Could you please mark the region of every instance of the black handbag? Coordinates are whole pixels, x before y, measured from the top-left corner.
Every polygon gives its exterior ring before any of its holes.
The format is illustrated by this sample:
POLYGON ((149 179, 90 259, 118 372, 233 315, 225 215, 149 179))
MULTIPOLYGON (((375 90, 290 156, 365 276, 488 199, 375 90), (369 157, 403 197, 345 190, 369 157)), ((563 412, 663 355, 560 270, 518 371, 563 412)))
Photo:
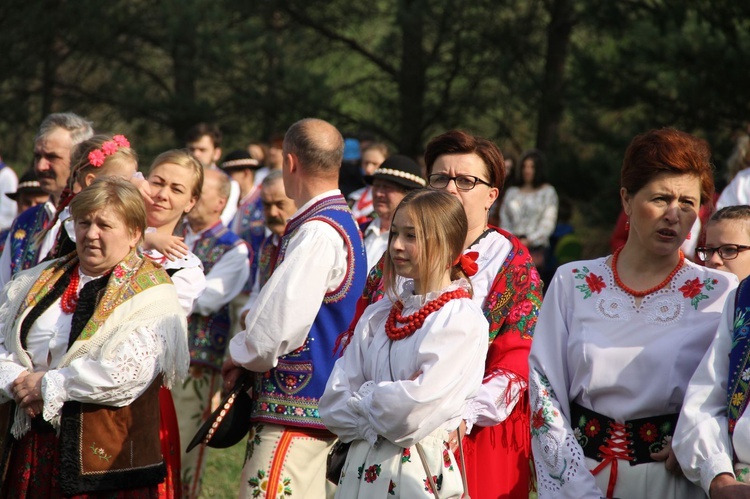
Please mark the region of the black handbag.
POLYGON ((334 484, 338 484, 347 456, 351 443, 345 443, 337 439, 328 454, 327 458, 326 479, 334 484))

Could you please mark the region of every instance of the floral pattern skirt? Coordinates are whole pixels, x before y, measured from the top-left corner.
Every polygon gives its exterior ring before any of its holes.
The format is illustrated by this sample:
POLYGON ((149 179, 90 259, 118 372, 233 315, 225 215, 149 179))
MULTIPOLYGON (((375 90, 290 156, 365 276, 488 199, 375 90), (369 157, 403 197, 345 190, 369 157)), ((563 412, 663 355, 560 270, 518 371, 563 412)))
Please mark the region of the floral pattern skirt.
MULTIPOLYGON (((37 431, 32 429, 18 441, 14 443, 9 460, 6 478, 2 485, 1 498, 49 498, 54 499, 63 497, 60 487, 59 478, 59 463, 58 438, 54 431, 37 431)), ((102 492, 72 496, 71 499, 86 499, 90 498, 103 499, 157 499, 159 495, 157 486, 122 491, 102 492)))
MULTIPOLYGON (((336 493, 336 498, 346 499, 355 498, 402 498, 406 499, 434 497, 427 478, 425 469, 415 446, 404 448, 398 446, 382 438, 374 448, 363 440, 356 440, 351 443, 336 493)), ((420 442, 424 450, 428 466, 441 499, 450 498, 460 498, 463 493, 463 485, 459 467, 447 444, 448 432, 439 428, 420 442)))

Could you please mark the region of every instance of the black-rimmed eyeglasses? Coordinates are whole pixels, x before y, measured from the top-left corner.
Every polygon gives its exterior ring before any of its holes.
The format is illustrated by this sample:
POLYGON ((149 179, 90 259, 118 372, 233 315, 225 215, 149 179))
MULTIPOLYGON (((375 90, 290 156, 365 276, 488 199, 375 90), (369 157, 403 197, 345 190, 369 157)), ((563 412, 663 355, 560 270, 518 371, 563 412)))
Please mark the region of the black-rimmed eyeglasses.
POLYGON ((731 260, 737 258, 739 253, 750 249, 750 246, 734 244, 727 244, 717 247, 702 247, 696 248, 696 254, 701 261, 706 262, 710 259, 715 252, 717 252, 722 260, 731 260))
POLYGON ((473 189, 476 185, 478 183, 492 187, 491 184, 478 177, 470 175, 460 175, 453 177, 443 174, 433 174, 428 177, 429 186, 436 189, 442 189, 447 187, 450 181, 454 181, 457 189, 463 191, 468 191, 473 189))

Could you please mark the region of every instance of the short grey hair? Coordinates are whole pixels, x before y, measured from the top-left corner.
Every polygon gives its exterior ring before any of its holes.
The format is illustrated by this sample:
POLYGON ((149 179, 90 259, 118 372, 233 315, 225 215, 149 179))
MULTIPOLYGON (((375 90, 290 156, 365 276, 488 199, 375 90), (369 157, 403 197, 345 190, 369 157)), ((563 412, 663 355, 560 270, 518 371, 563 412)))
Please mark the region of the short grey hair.
POLYGON ((35 138, 35 142, 45 138, 57 128, 62 128, 70 132, 72 146, 76 146, 92 137, 94 133, 92 122, 81 117, 74 113, 54 113, 47 116, 41 124, 35 138))
POLYGON ((311 173, 328 175, 332 174, 337 175, 343 161, 344 139, 338 130, 331 124, 319 119, 307 118, 294 123, 286 132, 283 143, 283 149, 285 153, 293 153, 299 160, 302 168, 311 173))
POLYGON ((280 180, 283 180, 283 174, 282 170, 272 170, 263 178, 262 183, 262 187, 269 187, 274 183, 280 180))

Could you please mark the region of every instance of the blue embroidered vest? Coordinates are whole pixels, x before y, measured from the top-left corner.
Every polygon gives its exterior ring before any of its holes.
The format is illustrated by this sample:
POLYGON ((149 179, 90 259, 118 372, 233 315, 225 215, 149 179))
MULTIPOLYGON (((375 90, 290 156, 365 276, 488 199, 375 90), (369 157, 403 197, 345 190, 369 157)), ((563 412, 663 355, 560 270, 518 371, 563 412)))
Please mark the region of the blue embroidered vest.
POLYGON ((8 250, 10 250, 10 275, 13 276, 22 270, 28 269, 39 263, 38 253, 40 249, 36 243, 36 237, 44 228, 49 219, 47 212, 44 208, 44 202, 26 210, 15 219, 11 227, 10 232, 12 236, 8 250))
POLYGON ((727 400, 728 426, 729 434, 733 434, 736 423, 745 411, 748 403, 748 395, 750 391, 750 279, 746 278, 738 286, 735 297, 735 308, 728 378, 727 400))
MULTIPOLYGON (((194 313, 188 317, 189 342, 191 365, 197 364, 219 371, 223 361, 230 330, 230 322, 229 305, 227 304, 214 314, 207 316, 194 313)), ((245 243, 234 233, 220 222, 207 230, 195 244, 193 252, 201 261, 204 267, 204 273, 208 275, 215 263, 227 252, 237 246, 245 243)))
POLYGON ((242 292, 249 295, 254 284, 253 280, 257 272, 260 248, 265 236, 265 221, 262 206, 262 200, 260 196, 260 187, 248 199, 238 206, 238 211, 231 225, 231 230, 244 240, 252 250, 252 255, 250 269, 250 275, 243 288, 242 292))
POLYGON ((347 247, 347 270, 341 285, 334 291, 326 294, 304 344, 298 349, 279 358, 277 366, 264 374, 257 391, 259 395, 252 420, 298 427, 325 428, 319 417, 318 402, 324 391, 327 381, 337 357, 334 353, 334 345, 339 334, 346 329, 353 316, 356 302, 363 289, 367 273, 367 265, 361 237, 356 224, 343 196, 335 195, 321 200, 288 224, 280 245, 274 268, 283 261, 288 244, 302 224, 315 220, 326 222, 340 234, 347 247))

